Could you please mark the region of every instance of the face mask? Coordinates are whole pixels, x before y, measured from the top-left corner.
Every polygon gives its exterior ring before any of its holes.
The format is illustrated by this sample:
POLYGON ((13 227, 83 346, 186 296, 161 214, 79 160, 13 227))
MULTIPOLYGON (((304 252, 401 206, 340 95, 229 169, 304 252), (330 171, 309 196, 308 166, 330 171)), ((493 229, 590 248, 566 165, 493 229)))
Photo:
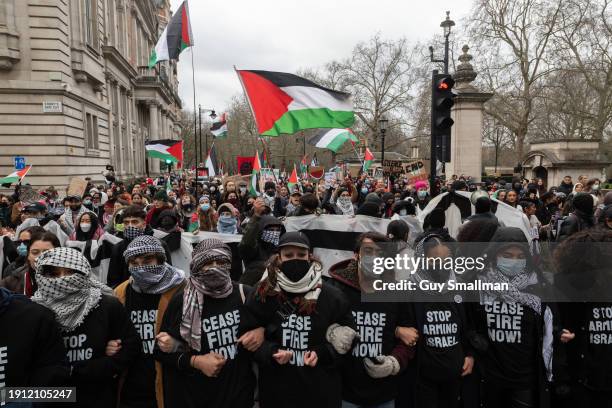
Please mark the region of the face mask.
POLYGON ((280 267, 282 272, 287 278, 293 282, 297 282, 301 280, 308 272, 310 268, 310 262, 307 260, 297 259, 294 259, 283 262, 280 267))
POLYGON ((90 223, 81 223, 80 226, 81 230, 86 233, 90 231, 92 226, 92 224, 90 223))
POLYGON ((266 194, 270 197, 274 197, 275 195, 275 191, 269 190, 271 191, 266 191, 266 194))
POLYGON ((401 216, 405 216, 407 215, 407 211, 406 209, 402 209, 399 211, 399 215, 401 216))
POLYGON ((263 230, 261 234, 261 240, 264 242, 269 243, 276 247, 278 245, 281 233, 280 231, 276 230, 263 230))
POLYGON ((83 205, 88 206, 92 204, 92 201, 90 200, 84 200, 83 203, 83 205))
POLYGON ((246 187, 240 187, 240 191, 242 194, 246 193, 246 187))
POLYGON ((124 224, 122 223, 116 223, 114 229, 115 227, 115 230, 119 232, 123 232, 124 230, 124 224))
POLYGON ((0 204, 0 208, 6 208, 8 207, 8 203, 5 202, 1 202, 0 204))
POLYGON ((217 267, 208 268, 201 272, 201 278, 205 283, 207 289, 212 292, 220 292, 225 290, 227 286, 231 284, 231 280, 230 275, 231 264, 224 264, 217 267))
POLYGON ((361 189, 361 193, 363 194, 367 194, 368 192, 368 188, 365 188, 365 187, 361 189))
POLYGON ((202 204, 200 207, 202 211, 208 211, 210 207, 210 204, 202 204))
POLYGON ((140 236, 144 235, 144 230, 136 227, 131 226, 127 226, 126 228, 125 226, 123 233, 124 237, 128 240, 132 240, 137 237, 140 236))
POLYGON ((211 186, 210 189, 211 192, 215 192, 216 191, 216 187, 215 186, 211 186))
POLYGON ((595 184, 592 186, 592 190, 596 191, 599 190, 600 186, 599 184, 595 184))
POLYGON ((497 259, 497 269, 506 276, 510 278, 515 277, 519 275, 524 272, 526 268, 527 260, 525 259, 514 259, 501 257, 497 259))
POLYGON ((423 190, 419 190, 421 191, 417 191, 417 194, 418 198, 422 198, 420 199, 426 198, 427 194, 427 191, 423 190))
POLYGON ((361 271, 362 275, 362 276, 371 278, 372 277, 379 276, 378 274, 374 273, 374 256, 362 256, 361 258, 360 256, 359 267, 361 271))
POLYGON ((20 243, 20 244, 21 245, 17 246, 16 250, 19 256, 24 257, 27 255, 27 247, 24 243, 20 243))
POLYGON ((80 209, 81 205, 80 204, 76 205, 78 204, 70 204, 70 206, 69 206, 72 211, 78 211, 80 209))
POLYGON ((165 269, 165 265, 163 264, 161 265, 144 265, 129 267, 129 272, 133 277, 135 281, 139 283, 144 282, 151 284, 157 283, 163 278, 165 269))

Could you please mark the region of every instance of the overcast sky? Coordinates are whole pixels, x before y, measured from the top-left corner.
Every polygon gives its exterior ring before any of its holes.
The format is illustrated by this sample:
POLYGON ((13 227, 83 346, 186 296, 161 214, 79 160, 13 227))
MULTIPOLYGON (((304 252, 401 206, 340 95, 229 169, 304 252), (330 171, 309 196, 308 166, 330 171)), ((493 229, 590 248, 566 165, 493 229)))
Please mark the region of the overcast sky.
MULTIPOLYGON (((232 96, 243 91, 233 69, 234 64, 238 69, 257 69, 288 72, 294 72, 300 68, 320 66, 331 60, 348 57, 356 43, 367 40, 379 31, 383 38, 394 39, 405 37, 411 41, 424 41, 441 32, 440 23, 445 17, 445 10, 451 10, 451 18, 458 24, 468 14, 472 0, 440 0, 434 1, 404 0, 227 0, 220 2, 193 0, 189 2, 195 46, 183 52, 179 64, 179 93, 185 104, 184 109, 193 110, 193 96, 191 54, 193 49, 195 61, 196 102, 204 108, 213 108, 220 112, 226 107, 232 96)), ((171 0, 173 12, 183 0, 171 0)))

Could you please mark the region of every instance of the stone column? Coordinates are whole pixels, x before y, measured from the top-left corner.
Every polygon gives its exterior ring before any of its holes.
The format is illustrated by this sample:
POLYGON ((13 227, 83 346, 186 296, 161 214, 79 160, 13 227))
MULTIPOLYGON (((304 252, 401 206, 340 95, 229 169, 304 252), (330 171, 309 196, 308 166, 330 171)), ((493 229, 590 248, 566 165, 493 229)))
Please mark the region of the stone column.
MULTIPOLYGON (((158 120, 159 116, 157 101, 153 100, 149 102, 149 114, 150 118, 149 135, 149 139, 153 140, 160 139, 159 134, 158 120)), ((149 158, 149 171, 152 176, 160 174, 160 163, 158 159, 149 158)))
POLYGON ((482 134, 484 107, 484 103, 491 98, 494 94, 481 92, 474 86, 470 84, 477 76, 470 62, 473 57, 468 53, 469 47, 465 44, 462 49, 463 53, 459 58, 460 63, 457 68, 454 78, 456 82, 455 90, 457 94, 452 111, 452 116, 454 123, 451 133, 451 162, 447 163, 445 171, 447 179, 453 174, 471 176, 479 182, 483 171, 482 162, 482 134))

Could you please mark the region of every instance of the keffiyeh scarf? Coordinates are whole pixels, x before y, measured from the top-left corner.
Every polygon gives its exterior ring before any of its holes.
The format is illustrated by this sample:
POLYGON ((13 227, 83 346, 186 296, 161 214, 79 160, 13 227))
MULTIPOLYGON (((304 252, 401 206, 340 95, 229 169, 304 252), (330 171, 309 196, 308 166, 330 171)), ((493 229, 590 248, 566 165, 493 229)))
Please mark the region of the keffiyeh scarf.
POLYGON ((136 292, 150 294, 161 294, 183 282, 185 275, 183 271, 166 263, 162 265, 144 265, 128 268, 132 277, 132 287, 136 292))
POLYGON ((209 239, 201 241, 194 249, 190 268, 191 275, 188 280, 183 296, 183 306, 180 330, 181 337, 189 344, 193 350, 201 351, 201 334, 202 330, 201 319, 205 295, 215 298, 225 298, 232 293, 233 287, 230 275, 231 251, 227 245, 217 239, 209 239), (224 266, 203 270, 202 267, 213 261, 222 261, 224 266))
POLYGON ((336 201, 336 203, 337 207, 341 210, 343 215, 354 215, 354 208, 351 199, 347 197, 348 198, 339 197, 336 201))

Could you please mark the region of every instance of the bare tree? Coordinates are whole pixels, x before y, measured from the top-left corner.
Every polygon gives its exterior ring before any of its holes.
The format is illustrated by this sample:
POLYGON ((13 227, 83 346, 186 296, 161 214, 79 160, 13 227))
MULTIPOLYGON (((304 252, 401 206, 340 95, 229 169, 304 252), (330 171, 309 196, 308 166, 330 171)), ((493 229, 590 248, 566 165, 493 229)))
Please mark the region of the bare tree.
POLYGON ((534 103, 541 93, 544 79, 552 70, 548 60, 551 39, 558 27, 562 2, 558 0, 477 0, 474 7, 473 16, 469 24, 469 34, 471 42, 483 57, 479 59, 481 67, 481 80, 488 89, 496 93, 486 106, 486 112, 511 131, 515 139, 516 152, 519 159, 523 157, 525 146, 531 123, 534 119, 534 103))

